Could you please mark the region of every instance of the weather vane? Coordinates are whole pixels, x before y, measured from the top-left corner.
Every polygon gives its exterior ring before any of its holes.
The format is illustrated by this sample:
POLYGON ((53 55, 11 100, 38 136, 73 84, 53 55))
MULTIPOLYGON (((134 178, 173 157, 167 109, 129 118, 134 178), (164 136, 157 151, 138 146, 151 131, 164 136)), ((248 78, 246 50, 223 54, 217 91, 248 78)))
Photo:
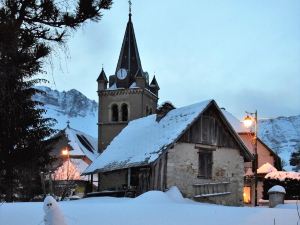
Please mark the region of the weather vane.
POLYGON ((131 7, 132 3, 131 0, 128 1, 129 5, 129 14, 131 14, 131 7))

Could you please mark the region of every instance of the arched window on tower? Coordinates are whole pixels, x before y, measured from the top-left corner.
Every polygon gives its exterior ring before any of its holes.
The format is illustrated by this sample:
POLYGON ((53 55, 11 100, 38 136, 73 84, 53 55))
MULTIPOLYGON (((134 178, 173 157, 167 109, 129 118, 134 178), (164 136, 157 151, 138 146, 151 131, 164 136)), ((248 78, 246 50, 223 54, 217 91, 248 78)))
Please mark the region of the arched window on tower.
POLYGON ((122 113, 122 121, 128 121, 128 105, 124 103, 124 105, 123 103, 121 109, 122 113))
POLYGON ((111 120, 115 122, 117 122, 119 120, 118 109, 118 105, 117 104, 113 104, 111 108, 111 120))

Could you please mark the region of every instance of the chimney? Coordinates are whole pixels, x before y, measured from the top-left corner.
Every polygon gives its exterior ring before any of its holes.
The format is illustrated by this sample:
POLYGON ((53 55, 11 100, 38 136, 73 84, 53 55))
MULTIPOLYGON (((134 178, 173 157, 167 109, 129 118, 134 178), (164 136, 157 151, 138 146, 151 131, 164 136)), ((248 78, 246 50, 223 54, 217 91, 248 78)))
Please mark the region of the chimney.
POLYGON ((167 102, 162 103, 156 110, 156 121, 159 122, 162 118, 166 116, 168 112, 174 109, 175 109, 175 107, 172 103, 167 101, 167 102))

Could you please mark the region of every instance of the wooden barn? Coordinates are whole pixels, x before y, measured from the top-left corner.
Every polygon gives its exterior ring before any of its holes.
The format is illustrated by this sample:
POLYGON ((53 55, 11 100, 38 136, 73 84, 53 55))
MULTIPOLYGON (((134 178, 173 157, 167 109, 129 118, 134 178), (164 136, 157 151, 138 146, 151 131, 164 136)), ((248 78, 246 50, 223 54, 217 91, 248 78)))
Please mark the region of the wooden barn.
POLYGON ((137 195, 150 190, 166 190, 172 186, 177 186, 185 197, 193 198, 197 200, 229 205, 243 205, 244 163, 252 161, 252 155, 232 127, 214 100, 209 100, 180 108, 175 108, 172 104, 166 103, 159 107, 156 114, 131 121, 112 141, 98 158, 85 170, 84 174, 99 174, 99 190, 103 193, 133 193, 137 195))

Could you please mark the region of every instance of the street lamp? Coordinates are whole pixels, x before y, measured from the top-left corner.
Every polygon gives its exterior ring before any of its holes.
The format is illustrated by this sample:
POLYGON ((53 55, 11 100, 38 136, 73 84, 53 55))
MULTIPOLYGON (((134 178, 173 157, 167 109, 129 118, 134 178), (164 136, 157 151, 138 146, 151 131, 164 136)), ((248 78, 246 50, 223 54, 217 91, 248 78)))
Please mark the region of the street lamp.
POLYGON ((255 191, 254 190, 255 197, 254 202, 255 200, 255 206, 258 206, 257 201, 257 185, 258 179, 257 175, 258 163, 257 144, 257 142, 258 136, 257 138, 258 132, 258 122, 257 109, 254 113, 248 112, 246 111, 247 116, 244 118, 243 122, 245 127, 249 128, 253 127, 253 123, 254 125, 254 157, 253 166, 255 191))
POLYGON ((67 147, 66 148, 62 150, 62 155, 67 156, 69 156, 69 151, 67 147))
POLYGON ((68 148, 67 147, 63 149, 61 153, 62 153, 63 156, 67 157, 67 181, 69 178, 69 166, 70 156, 68 148))

